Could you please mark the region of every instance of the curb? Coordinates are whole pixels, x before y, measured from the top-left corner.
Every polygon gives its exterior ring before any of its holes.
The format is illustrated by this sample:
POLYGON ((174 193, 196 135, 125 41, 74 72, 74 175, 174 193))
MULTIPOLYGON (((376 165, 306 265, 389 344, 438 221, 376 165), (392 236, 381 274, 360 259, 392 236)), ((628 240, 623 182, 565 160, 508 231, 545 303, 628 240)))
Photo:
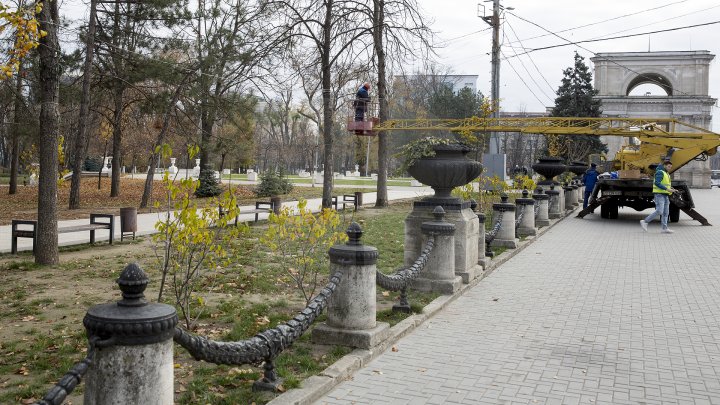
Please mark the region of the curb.
POLYGON ((507 250, 493 260, 490 266, 477 277, 467 284, 463 284, 461 288, 453 294, 440 296, 424 307, 422 313, 412 315, 390 328, 390 335, 387 339, 371 349, 356 349, 329 366, 318 375, 310 377, 301 382, 303 387, 289 390, 270 401, 268 405, 311 405, 342 382, 352 378, 353 373, 364 367, 372 360, 394 345, 400 339, 413 331, 427 320, 444 309, 452 302, 479 283, 502 265, 535 241, 542 235, 561 221, 575 213, 577 207, 571 210, 566 211, 563 217, 551 221, 550 225, 539 229, 536 235, 527 237, 527 239, 519 243, 517 248, 507 250))

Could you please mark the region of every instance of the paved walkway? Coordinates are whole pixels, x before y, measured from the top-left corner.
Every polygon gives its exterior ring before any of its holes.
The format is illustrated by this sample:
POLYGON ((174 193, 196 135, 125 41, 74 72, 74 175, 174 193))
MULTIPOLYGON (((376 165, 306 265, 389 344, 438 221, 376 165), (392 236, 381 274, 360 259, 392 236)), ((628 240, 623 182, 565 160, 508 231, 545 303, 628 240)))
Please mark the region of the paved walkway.
MULTIPOLYGON (((433 193, 429 187, 389 187, 387 197, 391 200, 412 198, 433 193)), ((155 213, 138 214, 138 231, 136 235, 148 235, 156 232, 154 227, 161 214, 155 213)), ((59 234, 59 246, 65 246, 89 243, 89 231, 59 234)), ((11 225, 0 226, 0 253, 9 253, 11 249, 11 225)), ((71 220, 63 220, 58 222, 59 227, 89 224, 89 215, 87 219, 71 220)), ((256 208, 253 206, 240 206, 240 221, 254 221, 254 214, 241 214, 256 208)), ((32 241, 28 238, 19 238, 18 243, 18 251, 32 250, 32 241)), ((374 205, 376 198, 376 192, 365 192, 363 196, 363 204, 368 206, 374 205)), ((96 242, 108 241, 109 230, 97 230, 96 235, 96 242)), ((308 200, 308 207, 317 212, 321 206, 321 198, 308 200)), ((115 216, 115 239, 120 241, 120 218, 115 216)), ((283 202, 283 206, 297 207, 297 201, 283 202)), ((259 219, 266 219, 269 214, 259 214, 259 219)))
POLYGON ((659 234, 659 224, 653 223, 645 234, 637 223, 644 215, 629 209, 621 210, 620 220, 610 221, 591 215, 582 220, 569 216, 439 313, 395 344, 396 351, 388 350, 316 403, 321 404, 701 404, 720 403, 720 208, 718 190, 692 190, 698 211, 716 226, 703 228, 683 214, 672 235, 659 234))

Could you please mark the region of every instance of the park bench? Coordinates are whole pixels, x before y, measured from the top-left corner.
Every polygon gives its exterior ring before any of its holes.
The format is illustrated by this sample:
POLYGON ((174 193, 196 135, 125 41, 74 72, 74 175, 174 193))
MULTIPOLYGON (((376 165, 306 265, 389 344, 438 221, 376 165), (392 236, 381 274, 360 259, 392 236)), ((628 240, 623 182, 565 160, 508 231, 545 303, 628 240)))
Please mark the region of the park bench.
POLYGON ((345 193, 342 197, 342 200, 339 200, 340 196, 332 196, 332 204, 337 211, 340 205, 344 209, 349 205, 353 206, 355 211, 357 211, 359 203, 358 198, 358 193, 350 195, 345 193))
MULTIPOLYGON (((109 244, 113 245, 114 231, 114 215, 110 214, 90 214, 90 223, 85 225, 77 225, 62 227, 58 227, 58 234, 88 231, 90 232, 90 243, 95 243, 95 231, 105 229, 109 230, 109 244), (98 221, 98 219, 104 219, 108 221, 98 221)), ((35 252, 37 237, 37 220, 12 220, 11 233, 11 254, 17 254, 17 238, 29 238, 33 239, 33 254, 35 252), (24 229, 20 229, 21 225, 24 229), (29 226, 30 229, 25 228, 29 226)))
MULTIPOLYGON (((270 213, 274 211, 274 205, 272 201, 255 201, 255 209, 247 211, 240 211, 238 215, 236 215, 234 224, 237 225, 238 223, 238 218, 240 214, 254 214, 255 216, 254 222, 258 222, 259 218, 259 214, 264 213, 270 213)), ((228 211, 219 206, 219 212, 220 216, 224 216, 228 211)))

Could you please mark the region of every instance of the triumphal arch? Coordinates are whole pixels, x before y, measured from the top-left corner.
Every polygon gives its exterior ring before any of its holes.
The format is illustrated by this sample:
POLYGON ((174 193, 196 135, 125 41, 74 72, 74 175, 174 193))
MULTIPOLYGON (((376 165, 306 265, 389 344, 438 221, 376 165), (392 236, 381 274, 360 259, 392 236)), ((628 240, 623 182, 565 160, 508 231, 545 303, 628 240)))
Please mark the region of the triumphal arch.
MULTIPOLYGON (((594 86, 598 93, 596 97, 602 101, 603 117, 652 117, 673 118, 711 131, 712 109, 717 100, 709 96, 709 66, 715 56, 708 51, 690 51, 633 52, 599 53, 590 59, 594 64, 594 86), (663 90, 665 94, 661 95, 652 94, 630 95, 633 90, 642 84, 651 84, 663 90)), ((710 187, 710 167, 708 161, 694 161, 675 172, 674 179, 684 180, 692 187, 710 187)), ((608 144, 609 153, 608 157, 612 158, 622 145, 622 138, 606 137, 602 140, 608 144)))

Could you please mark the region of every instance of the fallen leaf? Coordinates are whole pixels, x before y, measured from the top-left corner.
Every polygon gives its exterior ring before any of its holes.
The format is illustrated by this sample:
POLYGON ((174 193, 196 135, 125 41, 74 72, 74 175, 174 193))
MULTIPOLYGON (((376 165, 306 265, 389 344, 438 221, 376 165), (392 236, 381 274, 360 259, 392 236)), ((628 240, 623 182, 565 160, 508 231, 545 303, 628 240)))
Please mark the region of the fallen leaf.
POLYGON ((392 347, 391 351, 394 352, 398 352, 398 348, 396 346, 392 346, 392 347))
POLYGON ((27 322, 32 321, 36 319, 34 316, 30 315, 28 316, 26 316, 21 319, 23 322, 27 322))
POLYGON ((391 294, 387 291, 383 291, 382 294, 382 296, 387 297, 391 294))
POLYGON ((492 300, 497 302, 499 299, 500 298, 492 298, 494 299, 492 300))
POLYGON ((29 375, 29 371, 26 366, 21 366, 20 368, 16 370, 16 374, 19 374, 25 376, 29 375))

